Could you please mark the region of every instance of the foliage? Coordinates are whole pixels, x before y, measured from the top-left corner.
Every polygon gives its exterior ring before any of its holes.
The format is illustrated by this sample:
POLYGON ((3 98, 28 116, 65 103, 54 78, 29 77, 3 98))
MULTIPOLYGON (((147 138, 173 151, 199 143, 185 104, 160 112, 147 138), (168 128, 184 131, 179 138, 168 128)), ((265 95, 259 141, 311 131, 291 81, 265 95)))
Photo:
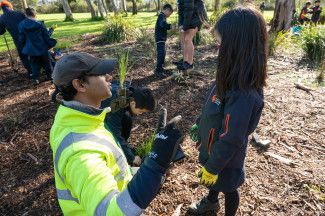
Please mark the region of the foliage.
POLYGON ((120 86, 123 86, 124 84, 125 79, 128 68, 128 64, 129 50, 125 50, 121 49, 117 54, 118 57, 119 71, 120 86))
POLYGON ((302 47, 306 55, 317 67, 321 66, 321 64, 325 59, 325 27, 320 25, 318 26, 313 26, 305 27, 302 32, 301 38, 302 42, 302 47))
POLYGON ((154 37, 154 33, 147 28, 141 28, 136 31, 134 31, 135 33, 137 44, 141 45, 144 50, 146 50, 146 55, 149 56, 153 56, 155 55, 156 47, 156 43, 154 37))
POLYGON ((229 0, 227 1, 222 4, 222 8, 232 9, 237 5, 238 1, 234 0, 229 0))
POLYGON ((209 18, 209 22, 215 24, 225 12, 229 10, 228 8, 224 7, 220 8, 222 9, 213 12, 213 13, 209 18))
POLYGON ((130 31, 131 27, 129 22, 120 15, 117 15, 113 16, 108 16, 106 26, 105 24, 104 30, 101 37, 102 41, 108 43, 112 43, 121 42, 126 40, 131 37, 130 31))
POLYGON ((139 157, 144 157, 148 155, 151 149, 153 141, 154 141, 155 137, 155 133, 154 133, 146 139, 142 144, 135 149, 136 153, 136 155, 141 156, 139 157))
POLYGON ((269 56, 273 56, 274 55, 276 50, 279 45, 283 44, 286 38, 286 33, 284 32, 270 32, 268 38, 268 52, 269 56))
POLYGON ((211 33, 209 31, 205 31, 203 30, 199 32, 197 32, 197 33, 193 39, 193 44, 197 46, 198 45, 207 45, 212 43, 213 42, 213 38, 211 33))

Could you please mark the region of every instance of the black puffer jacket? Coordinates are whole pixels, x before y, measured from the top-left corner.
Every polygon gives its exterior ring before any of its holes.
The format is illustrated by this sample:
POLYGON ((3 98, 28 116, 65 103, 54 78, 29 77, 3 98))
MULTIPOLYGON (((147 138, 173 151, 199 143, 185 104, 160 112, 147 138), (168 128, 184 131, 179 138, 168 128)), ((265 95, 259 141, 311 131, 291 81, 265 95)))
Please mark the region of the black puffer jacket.
POLYGON ((204 22, 208 20, 207 13, 203 0, 178 0, 178 4, 179 24, 181 26, 183 26, 183 30, 185 31, 189 29, 197 27, 200 28, 204 22))

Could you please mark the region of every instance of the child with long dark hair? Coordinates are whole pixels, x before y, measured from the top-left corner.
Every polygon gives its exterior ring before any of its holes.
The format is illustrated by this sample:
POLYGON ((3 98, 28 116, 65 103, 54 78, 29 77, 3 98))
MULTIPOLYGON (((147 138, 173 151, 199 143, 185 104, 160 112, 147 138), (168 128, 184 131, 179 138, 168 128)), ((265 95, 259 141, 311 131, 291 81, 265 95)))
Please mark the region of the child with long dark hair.
POLYGON ((204 214, 211 211, 218 211, 219 207, 218 200, 218 196, 220 192, 225 193, 225 215, 235 215, 239 204, 239 193, 237 189, 243 184, 245 178, 244 165, 248 141, 248 136, 254 131, 258 124, 264 104, 263 95, 263 88, 266 84, 267 45, 267 34, 265 21, 261 13, 254 9, 245 7, 239 7, 225 13, 220 19, 215 26, 216 37, 220 47, 217 67, 216 82, 212 87, 201 114, 197 121, 197 131, 199 155, 199 161, 203 166, 199 173, 200 183, 209 188, 209 194, 199 201, 191 205, 189 212, 197 215, 204 214))

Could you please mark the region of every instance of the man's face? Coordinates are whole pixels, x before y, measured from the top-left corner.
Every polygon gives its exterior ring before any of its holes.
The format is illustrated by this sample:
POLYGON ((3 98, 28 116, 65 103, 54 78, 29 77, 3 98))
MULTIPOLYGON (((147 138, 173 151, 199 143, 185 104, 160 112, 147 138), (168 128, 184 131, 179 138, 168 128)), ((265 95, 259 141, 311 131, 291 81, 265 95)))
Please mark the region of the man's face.
POLYGON ((133 115, 140 115, 144 113, 148 112, 148 110, 143 108, 137 108, 136 105, 135 101, 131 101, 130 104, 130 108, 133 115))
POLYGON ((85 92, 87 96, 93 99, 101 101, 112 96, 111 88, 111 84, 112 76, 107 74, 106 75, 94 76, 88 76, 87 78, 87 82, 84 83, 86 90, 85 92))
POLYGON ((320 4, 320 2, 316 2, 315 5, 315 6, 319 6, 320 4))

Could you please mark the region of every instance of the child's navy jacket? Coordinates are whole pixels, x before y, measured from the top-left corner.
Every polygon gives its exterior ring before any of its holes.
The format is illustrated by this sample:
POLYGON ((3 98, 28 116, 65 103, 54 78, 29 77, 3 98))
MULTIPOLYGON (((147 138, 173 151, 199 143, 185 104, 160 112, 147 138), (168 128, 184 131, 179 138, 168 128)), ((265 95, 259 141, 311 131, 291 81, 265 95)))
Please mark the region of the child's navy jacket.
POLYGON ((165 14, 162 12, 161 12, 158 17, 157 22, 156 20, 155 31, 155 38, 156 42, 165 41, 167 40, 167 32, 170 28, 171 30, 171 25, 167 23, 165 14))
POLYGON ((56 40, 50 38, 49 32, 43 23, 29 18, 24 19, 19 25, 18 30, 19 28, 19 38, 20 42, 24 45, 24 47, 22 51, 23 54, 31 56, 41 56, 47 54, 49 49, 55 46, 56 44, 56 40))
POLYGON ((212 188, 219 191, 226 192, 231 192, 238 188, 245 180, 244 165, 248 141, 248 136, 254 131, 258 124, 264 104, 263 95, 262 91, 252 90, 247 91, 237 90, 228 91, 225 96, 224 100, 220 101, 216 96, 216 87, 213 86, 206 101, 201 114, 197 121, 199 128, 199 140, 201 144, 199 148, 199 162, 211 173, 218 174, 218 179, 216 184, 212 188))

